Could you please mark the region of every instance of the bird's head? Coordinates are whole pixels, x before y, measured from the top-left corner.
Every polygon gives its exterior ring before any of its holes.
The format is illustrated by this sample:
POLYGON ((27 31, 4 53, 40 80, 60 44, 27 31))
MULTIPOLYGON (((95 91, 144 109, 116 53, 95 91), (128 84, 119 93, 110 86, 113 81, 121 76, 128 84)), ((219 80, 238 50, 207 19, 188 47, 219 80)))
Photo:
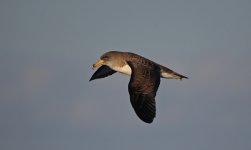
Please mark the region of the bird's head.
POLYGON ((105 65, 109 66, 113 64, 112 62, 114 62, 118 60, 117 54, 121 53, 123 52, 114 51, 110 51, 105 53, 104 53, 96 63, 92 65, 93 70, 94 69, 103 65, 105 65))

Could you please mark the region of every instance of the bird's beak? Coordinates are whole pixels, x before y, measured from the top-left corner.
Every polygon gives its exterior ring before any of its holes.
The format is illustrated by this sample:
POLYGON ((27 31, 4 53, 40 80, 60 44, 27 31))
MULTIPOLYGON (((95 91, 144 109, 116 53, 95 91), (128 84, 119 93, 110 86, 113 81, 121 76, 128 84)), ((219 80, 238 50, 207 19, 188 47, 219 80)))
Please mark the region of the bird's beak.
POLYGON ((98 67, 103 65, 104 64, 104 60, 99 59, 96 63, 92 65, 92 69, 94 69, 98 67))

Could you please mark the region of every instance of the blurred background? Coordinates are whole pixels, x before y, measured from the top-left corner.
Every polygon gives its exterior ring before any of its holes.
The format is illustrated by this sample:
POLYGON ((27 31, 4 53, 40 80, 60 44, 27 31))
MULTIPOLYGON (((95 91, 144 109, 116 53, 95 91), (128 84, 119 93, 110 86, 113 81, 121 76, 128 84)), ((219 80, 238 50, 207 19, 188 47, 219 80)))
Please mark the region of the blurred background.
POLYGON ((94 149, 113 150, 143 149, 147 150, 158 149, 183 150, 251 150, 251 58, 251 0, 212 0, 208 1, 190 0, 157 0, 153 1, 145 0, 109 0, 105 1, 99 0, 42 0, 0 0, 0 131, 0 150, 67 150, 94 149), (127 87, 130 77, 118 73, 104 79, 91 82, 89 80, 94 71, 90 67, 103 53, 110 50, 129 51, 145 56, 190 78, 182 81, 162 79, 156 98, 157 102, 157 116, 152 124, 146 124, 139 120, 131 106, 127 87))

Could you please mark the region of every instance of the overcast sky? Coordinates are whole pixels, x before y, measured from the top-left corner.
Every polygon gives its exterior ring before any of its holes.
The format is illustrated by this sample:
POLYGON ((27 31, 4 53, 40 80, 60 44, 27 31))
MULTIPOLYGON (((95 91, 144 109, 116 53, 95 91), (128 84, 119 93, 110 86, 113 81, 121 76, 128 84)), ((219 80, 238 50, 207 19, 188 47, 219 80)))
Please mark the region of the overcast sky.
POLYGON ((251 27, 251 0, 245 0, 144 0, 70 0, 0 0, 0 131, 0 150, 90 150, 94 149, 113 150, 143 149, 148 150, 158 149, 179 150, 251 150, 251 144, 251 27), (118 73, 104 79, 88 82, 94 71, 90 67, 102 54, 110 50, 129 51, 137 53, 189 77, 188 80, 179 81, 162 79, 156 98, 157 106, 157 116, 152 124, 146 124, 137 117, 130 104, 127 86, 130 77, 118 73))

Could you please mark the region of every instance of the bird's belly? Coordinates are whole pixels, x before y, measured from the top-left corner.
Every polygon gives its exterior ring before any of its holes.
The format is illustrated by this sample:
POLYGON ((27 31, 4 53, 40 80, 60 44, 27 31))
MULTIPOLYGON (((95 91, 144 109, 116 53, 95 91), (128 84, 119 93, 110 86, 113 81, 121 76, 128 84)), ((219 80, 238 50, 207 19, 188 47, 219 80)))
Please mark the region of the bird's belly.
POLYGON ((113 69, 116 71, 130 76, 132 71, 129 65, 125 65, 122 67, 114 67, 113 69))

